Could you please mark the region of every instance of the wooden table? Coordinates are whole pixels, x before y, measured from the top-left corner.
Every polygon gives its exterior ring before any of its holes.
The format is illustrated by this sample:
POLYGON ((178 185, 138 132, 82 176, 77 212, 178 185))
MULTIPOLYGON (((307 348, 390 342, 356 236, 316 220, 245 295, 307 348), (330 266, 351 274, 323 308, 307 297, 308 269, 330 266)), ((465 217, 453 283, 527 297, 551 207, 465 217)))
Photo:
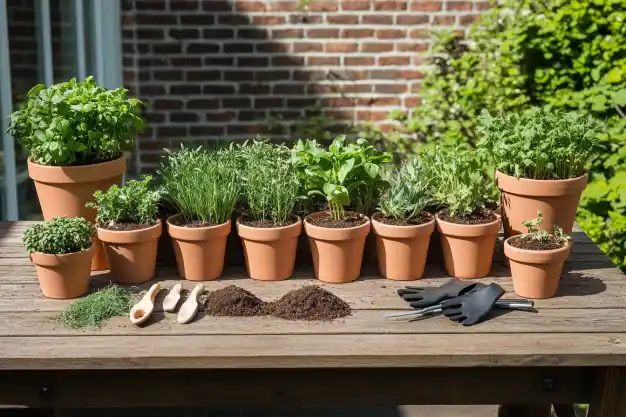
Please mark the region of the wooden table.
MULTIPOLYGON (((395 291, 406 284, 380 279, 372 267, 364 267, 363 277, 352 284, 330 285, 313 280, 310 269, 299 269, 293 278, 283 282, 265 283, 248 280, 242 267, 230 267, 223 279, 205 284, 210 291, 234 283, 266 299, 275 299, 292 289, 308 284, 319 284, 349 302, 355 311, 352 316, 329 323, 285 321, 266 317, 248 318, 218 318, 202 315, 190 325, 177 325, 174 316, 158 311, 150 325, 141 329, 130 324, 126 318, 114 318, 100 331, 69 331, 50 319, 68 302, 43 299, 20 237, 29 223, 0 223, 0 404, 20 404, 36 407, 64 408, 90 406, 308 405, 469 404, 525 404, 509 410, 525 410, 517 414, 541 416, 550 404, 590 403, 592 416, 626 416, 626 279, 582 232, 574 232, 574 246, 556 298, 536 301, 537 312, 511 311, 475 326, 464 327, 441 317, 417 322, 393 321, 382 317, 385 312, 407 308, 395 291)), ((515 297, 507 268, 495 261, 491 276, 481 282, 497 282, 509 292, 505 297, 515 297)), ((430 265, 420 285, 441 285, 445 276, 440 265, 430 265)), ((166 289, 178 282, 174 268, 159 268, 157 279, 166 289)), ((94 288, 109 281, 106 273, 93 278, 94 288)))

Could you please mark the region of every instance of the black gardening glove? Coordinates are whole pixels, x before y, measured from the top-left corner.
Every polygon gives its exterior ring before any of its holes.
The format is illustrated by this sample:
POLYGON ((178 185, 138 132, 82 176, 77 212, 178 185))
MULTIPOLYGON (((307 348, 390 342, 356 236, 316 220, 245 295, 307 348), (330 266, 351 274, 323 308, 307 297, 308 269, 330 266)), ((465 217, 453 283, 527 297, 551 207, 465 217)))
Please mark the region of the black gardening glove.
POLYGON ((443 315, 454 321, 459 322, 465 326, 473 325, 478 322, 490 312, 494 307, 495 302, 506 292, 498 285, 493 283, 480 289, 452 299, 445 300, 441 302, 443 315))
POLYGON ((474 282, 464 281, 455 278, 438 287, 418 287, 408 286, 397 291, 400 296, 413 308, 419 309, 435 305, 445 300, 469 293, 485 287, 485 285, 480 283, 474 282))

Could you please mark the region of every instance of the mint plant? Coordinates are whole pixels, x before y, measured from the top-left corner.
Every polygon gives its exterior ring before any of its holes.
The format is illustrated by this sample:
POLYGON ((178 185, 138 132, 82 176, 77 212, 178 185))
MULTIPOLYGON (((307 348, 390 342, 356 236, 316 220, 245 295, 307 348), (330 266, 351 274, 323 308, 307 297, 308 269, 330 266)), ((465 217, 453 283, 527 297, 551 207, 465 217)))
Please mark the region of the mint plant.
POLYGON ((570 241, 570 236, 563 232, 562 228, 557 225, 553 225, 553 232, 549 233, 544 230, 540 230, 539 228, 543 223, 543 215, 541 211, 537 211, 537 218, 525 221, 522 223, 527 229, 527 233, 520 235, 520 239, 530 241, 530 240, 545 243, 555 242, 562 245, 566 244, 569 239, 570 241))
POLYGON ((390 186, 378 203, 378 209, 384 217, 411 222, 419 220, 427 206, 431 206, 434 202, 434 179, 431 167, 425 164, 417 157, 405 161, 399 168, 394 168, 388 175, 390 186))
POLYGON ((79 217, 75 218, 55 217, 50 221, 33 225, 24 232, 23 238, 23 242, 26 248, 29 253, 36 252, 50 254, 65 254, 84 251, 88 249, 92 246, 91 236, 95 233, 94 227, 87 220, 79 217))
POLYGON ((298 141, 292 150, 292 162, 296 168, 302 187, 303 194, 309 198, 320 196, 326 199, 332 219, 338 220, 345 217, 345 208, 349 208, 366 215, 371 215, 382 193, 390 185, 383 177, 383 167, 386 163, 391 162, 391 154, 379 152, 364 139, 358 139, 356 143, 346 143, 345 136, 338 136, 326 150, 314 140, 298 141))
POLYGON ((94 193, 95 203, 87 203, 87 207, 94 208, 97 210, 96 221, 99 225, 110 226, 121 223, 126 223, 146 225, 152 225, 156 223, 158 218, 158 206, 161 196, 161 191, 153 189, 151 185, 152 177, 148 175, 141 180, 130 180, 124 186, 120 187, 116 185, 111 186, 106 192, 98 191, 94 193))
POLYGON ((110 90, 96 84, 92 76, 80 82, 73 79, 47 87, 41 84, 34 86, 28 93, 28 98, 23 107, 10 115, 8 132, 18 139, 30 154, 30 158, 37 164, 59 166, 93 164, 118 159, 124 151, 132 150, 135 133, 143 129, 145 121, 139 116, 143 104, 139 99, 127 97, 127 90, 121 88, 110 90))
POLYGON ((543 180, 575 178, 584 174, 588 160, 594 151, 600 126, 594 119, 561 110, 549 110, 542 108, 534 108, 518 115, 514 113, 499 117, 493 117, 487 110, 483 110, 478 120, 478 130, 482 136, 477 146, 481 153, 494 161, 497 169, 505 174, 523 178, 543 180))

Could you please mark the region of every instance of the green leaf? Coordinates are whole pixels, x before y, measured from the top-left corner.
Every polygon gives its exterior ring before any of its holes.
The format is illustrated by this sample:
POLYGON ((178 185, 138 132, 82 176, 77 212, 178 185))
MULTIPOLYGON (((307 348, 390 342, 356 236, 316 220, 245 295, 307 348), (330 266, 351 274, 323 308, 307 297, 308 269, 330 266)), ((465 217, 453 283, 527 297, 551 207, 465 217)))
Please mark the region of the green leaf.
POLYGON ((355 159, 352 158, 344 162, 341 166, 338 173, 338 177, 340 184, 343 184, 347 176, 349 175, 353 168, 355 163, 355 159))
POLYGON ((614 68, 610 70, 607 74, 607 82, 612 84, 619 83, 623 78, 623 72, 622 68, 618 67, 614 67, 614 68))

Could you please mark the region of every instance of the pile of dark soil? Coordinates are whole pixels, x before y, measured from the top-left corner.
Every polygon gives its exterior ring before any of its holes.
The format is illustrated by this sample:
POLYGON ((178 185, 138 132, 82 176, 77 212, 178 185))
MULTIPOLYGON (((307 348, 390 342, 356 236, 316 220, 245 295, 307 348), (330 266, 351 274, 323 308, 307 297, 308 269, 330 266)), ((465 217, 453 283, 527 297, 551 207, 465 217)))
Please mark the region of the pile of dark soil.
POLYGON ((439 213, 439 218, 444 221, 452 223, 468 225, 486 224, 495 221, 497 218, 495 214, 487 209, 476 213, 468 214, 470 215, 451 216, 444 210, 439 213))
POLYGON ((351 214, 339 220, 332 219, 329 215, 316 216, 307 218, 307 222, 316 226, 327 228, 349 228, 358 226, 363 224, 367 222, 367 218, 357 215, 351 214))
POLYGON ((122 223, 106 224, 99 224, 98 227, 109 230, 116 231, 131 231, 145 229, 154 226, 154 224, 144 224, 130 223, 120 222, 122 223))
POLYGON ((373 216, 373 219, 381 223, 389 225, 400 226, 412 226, 427 223, 433 218, 430 214, 426 213, 422 213, 420 217, 416 219, 407 220, 405 219, 397 219, 383 216, 382 214, 377 214, 373 216))
POLYGON ((317 286, 307 286, 302 288, 290 291, 278 300, 269 304, 269 312, 273 316, 288 320, 330 321, 339 318, 347 316, 351 314, 351 308, 346 302, 333 294, 317 286))
POLYGON ((263 301, 248 291, 235 285, 231 285, 210 293, 207 297, 205 303, 205 310, 206 314, 216 316, 254 316, 267 314, 267 303, 263 301))
POLYGON ((531 239, 521 239, 518 235, 509 241, 510 245, 520 249, 541 251, 558 249, 564 246, 563 242, 553 236, 549 236, 549 240, 545 241, 539 241, 531 239))

